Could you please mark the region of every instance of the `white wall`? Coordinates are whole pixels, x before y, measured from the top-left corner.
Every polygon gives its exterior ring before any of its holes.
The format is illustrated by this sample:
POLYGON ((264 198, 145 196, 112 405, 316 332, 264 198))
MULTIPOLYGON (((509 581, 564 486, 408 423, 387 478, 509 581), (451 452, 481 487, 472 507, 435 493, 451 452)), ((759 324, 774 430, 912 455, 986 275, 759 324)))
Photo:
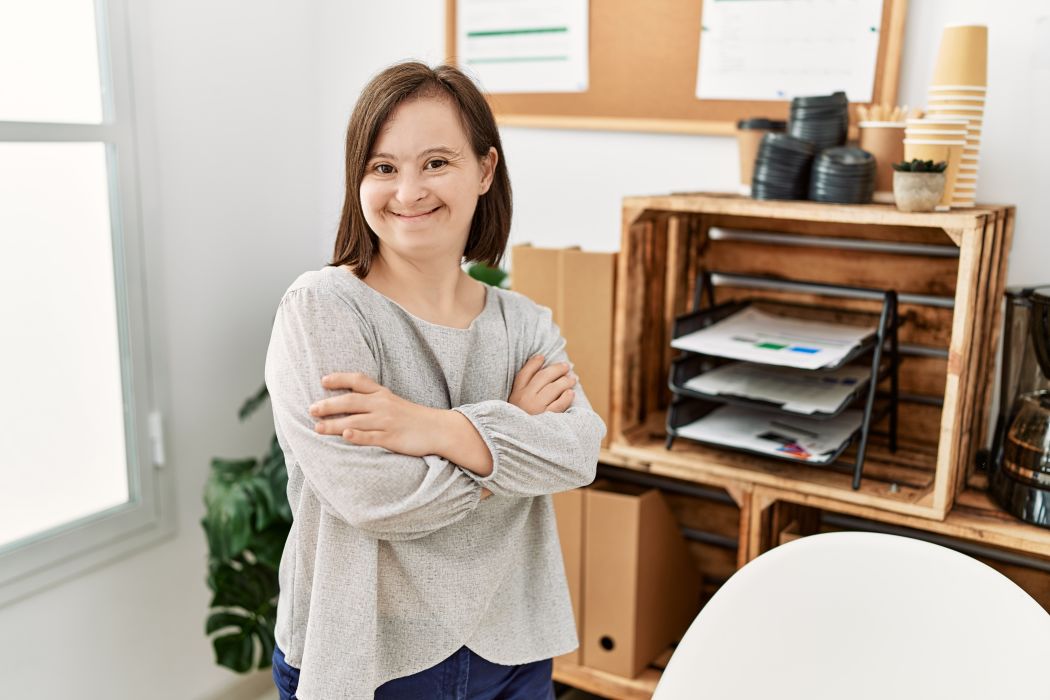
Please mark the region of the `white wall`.
POLYGON ((268 447, 272 425, 265 415, 245 426, 235 417, 242 400, 260 386, 266 345, 277 300, 298 271, 323 265, 316 243, 319 226, 317 16, 305 4, 254 0, 130 1, 138 115, 144 139, 141 145, 145 237, 150 261, 150 317, 167 432, 168 468, 175 473, 179 527, 175 538, 0 610, 0 651, 7 694, 50 700, 113 698, 119 700, 184 700, 232 697, 227 688, 243 679, 215 664, 203 630, 209 596, 205 583, 206 546, 199 522, 203 514, 202 491, 211 456, 260 456, 268 447))
MULTIPOLYGON (((343 133, 356 96, 370 75, 395 60, 415 56, 432 63, 443 58, 444 3, 437 0, 397 0, 381 3, 322 0, 312 3, 235 0, 225 2, 134 0, 132 32, 143 147, 144 217, 150 256, 150 307, 168 432, 169 466, 176 474, 180 530, 172 540, 0 610, 0 656, 19 690, 41 700, 92 698, 175 700, 229 696, 237 676, 215 666, 203 630, 207 600, 201 495, 210 457, 260 454, 271 431, 264 415, 247 427, 234 416, 241 400, 258 386, 274 308, 284 287, 301 271, 325 264, 343 199, 343 133)), ((1050 145, 1033 125, 1050 111, 1050 4, 1035 0, 990 3, 979 0, 912 0, 903 60, 901 102, 921 105, 942 25, 975 20, 991 26, 990 83, 979 198, 1019 207, 1010 282, 1049 282, 1046 228, 1050 228, 1050 145)), ((727 138, 505 128, 504 143, 516 195, 513 240, 603 250, 618 249, 620 198, 626 195, 686 190, 733 190, 736 177, 736 142, 727 138)))

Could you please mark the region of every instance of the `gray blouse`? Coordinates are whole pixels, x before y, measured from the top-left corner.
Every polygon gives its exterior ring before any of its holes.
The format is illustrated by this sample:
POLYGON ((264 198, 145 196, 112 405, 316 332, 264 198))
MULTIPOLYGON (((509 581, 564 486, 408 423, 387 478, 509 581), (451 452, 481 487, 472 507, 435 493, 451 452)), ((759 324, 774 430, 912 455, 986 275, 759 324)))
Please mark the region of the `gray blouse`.
POLYGON ((420 320, 342 267, 328 267, 301 275, 285 293, 277 312, 264 368, 277 435, 288 466, 288 498, 295 518, 282 555, 276 639, 290 664, 301 669, 298 697, 308 700, 371 698, 380 683, 432 667, 464 645, 494 664, 523 664, 566 653, 578 646, 550 495, 592 482, 605 427, 578 384, 573 405, 563 413, 530 414, 507 402, 515 375, 529 357, 542 352, 547 363, 569 361, 550 310, 513 291, 488 287, 484 309, 465 330, 420 320), (336 371, 361 371, 401 397, 422 405, 459 411, 473 423, 493 455, 493 472, 483 478, 433 454, 420 459, 315 433, 308 406, 333 393, 320 387, 321 376, 336 371), (494 495, 481 501, 482 486, 494 495))

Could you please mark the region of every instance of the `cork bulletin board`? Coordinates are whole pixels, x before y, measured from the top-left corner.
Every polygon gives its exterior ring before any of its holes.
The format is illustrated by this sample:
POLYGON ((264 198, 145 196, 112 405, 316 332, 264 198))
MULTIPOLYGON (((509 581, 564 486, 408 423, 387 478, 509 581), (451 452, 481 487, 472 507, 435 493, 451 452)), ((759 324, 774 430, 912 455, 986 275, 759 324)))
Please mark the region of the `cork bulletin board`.
MULTIPOLYGON (((512 126, 733 135, 737 120, 754 116, 787 119, 789 101, 731 100, 698 100, 696 94, 702 0, 589 0, 589 85, 586 92, 566 93, 494 94, 487 96, 500 124, 512 126)), ((879 39, 872 102, 896 104, 907 0, 883 0, 881 29, 879 39)), ((446 0, 446 52, 449 63, 457 64, 456 34, 456 0, 446 0)))

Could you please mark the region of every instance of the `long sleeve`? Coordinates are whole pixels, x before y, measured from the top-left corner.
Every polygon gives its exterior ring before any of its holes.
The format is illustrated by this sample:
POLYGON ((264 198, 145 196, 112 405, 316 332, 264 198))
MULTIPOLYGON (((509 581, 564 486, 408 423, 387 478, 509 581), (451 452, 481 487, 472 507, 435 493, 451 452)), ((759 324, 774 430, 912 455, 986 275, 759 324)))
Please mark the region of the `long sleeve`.
MULTIPOLYGON (((462 405, 453 409, 468 417, 492 453, 494 470, 487 476, 468 475, 496 495, 525 497, 561 492, 591 483, 595 476, 601 441, 606 432, 606 426, 598 414, 593 411, 581 385, 577 382, 573 404, 563 413, 549 412, 533 415, 506 401, 492 400, 462 405)), ((565 351, 565 341, 548 308, 538 306, 532 329, 533 342, 528 357, 538 354, 545 355, 545 365, 565 361, 571 364, 565 351)))
POLYGON ((296 463, 323 505, 345 522, 379 539, 404 540, 420 538, 467 517, 478 505, 482 489, 464 470, 438 456, 410 457, 377 447, 352 445, 338 436, 322 436, 313 429, 315 419, 308 414, 308 407, 316 401, 334 394, 320 386, 323 375, 339 371, 359 371, 379 381, 379 366, 363 331, 365 320, 331 290, 306 287, 288 290, 278 309, 266 358, 265 377, 272 404, 276 430, 289 463, 296 463))

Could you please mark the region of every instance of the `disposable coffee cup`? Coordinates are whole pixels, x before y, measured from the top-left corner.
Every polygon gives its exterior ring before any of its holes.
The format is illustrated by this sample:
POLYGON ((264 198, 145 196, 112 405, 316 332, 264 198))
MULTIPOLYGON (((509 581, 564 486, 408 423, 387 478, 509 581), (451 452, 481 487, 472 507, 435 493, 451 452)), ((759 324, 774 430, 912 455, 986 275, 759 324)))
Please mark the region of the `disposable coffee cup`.
POLYGON ((947 116, 938 118, 928 117, 913 119, 908 119, 906 122, 907 127, 926 128, 967 128, 969 120, 955 116, 947 116))
POLYGON ((928 88, 928 94, 953 94, 970 95, 985 96, 987 92, 987 86, 983 85, 943 85, 931 84, 928 88))
POLYGON ((945 27, 942 34, 934 70, 932 84, 937 85, 987 85, 987 55, 988 27, 981 25, 951 25, 945 27))
POLYGON ((859 147, 875 156, 876 165, 875 188, 876 201, 884 201, 888 192, 890 202, 892 202, 893 176, 893 164, 902 161, 904 153, 903 145, 905 128, 905 123, 901 122, 862 121, 858 123, 859 131, 859 147))
POLYGON ((963 129, 958 130, 952 129, 927 129, 907 127, 905 131, 906 137, 910 138, 914 135, 918 139, 932 138, 936 139, 946 137, 951 137, 952 139, 968 137, 967 130, 963 129))
POLYGON ((941 102, 933 102, 931 101, 926 110, 929 114, 948 113, 971 114, 983 114, 984 110, 984 105, 965 104, 941 102))
POLYGON ((939 104, 955 104, 967 106, 984 106, 985 102, 985 95, 971 95, 952 93, 929 93, 927 102, 939 104))

